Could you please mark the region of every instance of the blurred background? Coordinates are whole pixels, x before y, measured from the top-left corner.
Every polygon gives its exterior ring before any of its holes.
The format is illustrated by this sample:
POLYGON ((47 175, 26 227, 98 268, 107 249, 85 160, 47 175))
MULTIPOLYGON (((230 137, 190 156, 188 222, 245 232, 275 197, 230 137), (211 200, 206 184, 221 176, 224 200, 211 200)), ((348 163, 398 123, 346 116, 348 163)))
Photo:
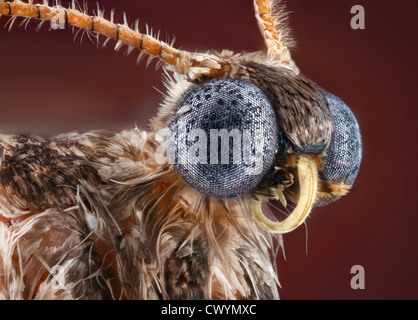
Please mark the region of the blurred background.
MULTIPOLYGON (((277 261, 281 286, 280 293, 282 299, 418 299, 418 269, 418 213, 416 201, 417 157, 417 57, 418 4, 415 0, 360 1, 366 12, 365 30, 353 30, 350 26, 351 8, 359 2, 352 0, 288 0, 289 20, 298 45, 293 51, 293 57, 303 74, 347 102, 355 113, 362 129, 364 149, 363 160, 359 175, 350 195, 326 207, 314 209, 306 225, 284 236, 285 258, 280 253, 277 261), (350 285, 351 269, 356 264, 365 268, 365 290, 353 290, 350 285)), ((103 50, 85 36, 82 42, 70 29, 48 31, 48 23, 36 32, 37 22, 29 23, 26 31, 18 26, 21 20, 16 20, 11 32, 7 32, 7 16, 0 19, 0 133, 35 133, 44 137, 74 131, 82 132, 102 128, 117 130, 131 128, 136 125, 144 130, 148 128, 148 120, 156 114, 164 89, 161 79, 161 70, 155 71, 155 62, 145 69, 145 61, 136 67, 136 51, 126 57, 124 48, 115 54, 111 41, 103 50)), ((187 50, 230 49, 237 52, 263 50, 263 43, 254 17, 251 0, 172 1, 168 0, 139 1, 101 0, 100 5, 109 11, 115 7, 119 23, 123 21, 121 15, 125 11, 130 22, 140 17, 141 30, 145 31, 145 22, 160 32, 162 40, 176 38, 176 46, 187 50)), ((87 1, 90 14, 96 11, 96 1, 87 1)), ((61 1, 65 7, 69 1, 61 1)))

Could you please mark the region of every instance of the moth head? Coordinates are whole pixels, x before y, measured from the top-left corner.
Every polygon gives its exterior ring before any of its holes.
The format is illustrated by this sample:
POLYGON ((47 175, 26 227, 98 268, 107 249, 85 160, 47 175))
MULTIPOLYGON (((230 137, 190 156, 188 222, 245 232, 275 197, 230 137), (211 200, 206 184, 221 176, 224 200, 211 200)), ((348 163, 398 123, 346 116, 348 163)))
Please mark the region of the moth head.
POLYGON ((328 204, 347 194, 354 182, 360 166, 362 149, 361 137, 358 122, 348 106, 341 100, 302 75, 291 58, 288 48, 291 42, 283 31, 283 24, 278 23, 284 16, 282 7, 272 9, 265 6, 267 1, 255 1, 256 14, 267 48, 267 52, 235 54, 229 51, 205 53, 205 57, 196 69, 184 75, 175 74, 168 82, 168 95, 154 123, 155 128, 169 127, 168 151, 169 157, 180 176, 192 187, 207 197, 225 198, 246 197, 250 199, 252 215, 260 227, 272 233, 285 233, 291 231, 303 223, 313 207, 328 204), (296 203, 292 212, 283 222, 271 221, 263 212, 262 204, 272 199, 280 200, 285 207, 289 201, 296 203), (272 22, 276 29, 271 29, 272 22))

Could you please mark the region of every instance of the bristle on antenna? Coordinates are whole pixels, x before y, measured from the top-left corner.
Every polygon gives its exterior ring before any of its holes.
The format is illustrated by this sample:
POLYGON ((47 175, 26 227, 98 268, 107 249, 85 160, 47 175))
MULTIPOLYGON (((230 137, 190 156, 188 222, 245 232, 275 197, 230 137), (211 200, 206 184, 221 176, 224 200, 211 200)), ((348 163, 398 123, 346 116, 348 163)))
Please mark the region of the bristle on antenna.
POLYGON ((255 15, 267 49, 268 56, 277 61, 298 74, 299 71, 292 59, 290 54, 289 47, 293 46, 294 42, 289 35, 289 29, 287 26, 287 17, 284 6, 281 0, 254 0, 255 15))
MULTIPOLYGON (((203 76, 210 77, 214 77, 219 73, 222 68, 222 64, 217 57, 210 54, 198 53, 192 53, 185 51, 176 49, 172 46, 145 32, 145 34, 138 32, 136 23, 134 31, 128 25, 124 14, 124 24, 117 24, 113 22, 114 18, 114 11, 110 12, 110 20, 103 18, 104 12, 98 7, 95 15, 91 16, 86 13, 79 11, 74 4, 67 9, 57 5, 51 7, 46 0, 41 4, 33 4, 31 0, 27 2, 17 1, 12 1, 8 2, 0 0, 0 15, 11 16, 9 30, 12 26, 14 21, 17 17, 22 17, 28 19, 36 19, 44 21, 51 21, 51 24, 58 23, 83 29, 106 37, 117 41, 115 49, 117 49, 123 44, 139 49, 143 53, 147 54, 152 58, 158 58, 177 73, 186 75, 189 80, 193 81, 203 76)), ((129 47, 128 52, 132 51, 129 47)))

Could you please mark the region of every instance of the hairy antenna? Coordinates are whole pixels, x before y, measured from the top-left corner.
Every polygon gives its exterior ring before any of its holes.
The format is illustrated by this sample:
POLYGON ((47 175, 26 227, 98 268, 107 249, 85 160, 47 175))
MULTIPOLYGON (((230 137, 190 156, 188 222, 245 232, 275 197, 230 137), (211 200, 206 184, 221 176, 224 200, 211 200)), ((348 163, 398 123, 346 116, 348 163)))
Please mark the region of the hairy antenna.
POLYGON ((20 17, 41 20, 43 22, 47 21, 63 23, 66 26, 72 26, 86 30, 106 37, 118 41, 115 48, 117 49, 123 44, 130 46, 130 50, 135 47, 141 51, 140 58, 145 54, 161 59, 166 65, 178 73, 186 75, 190 81, 202 76, 214 77, 222 68, 222 63, 214 56, 209 54, 193 53, 176 49, 170 45, 152 36, 148 32, 144 34, 130 28, 125 18, 124 24, 117 24, 113 22, 114 11, 111 12, 111 21, 108 20, 103 17, 103 11, 99 10, 95 15, 91 16, 77 9, 74 1, 70 8, 65 8, 58 6, 50 6, 47 0, 44 0, 43 4, 33 4, 33 0, 28 0, 28 2, 16 1, 12 1, 8 2, 0 0, 0 15, 11 16, 10 30, 15 18, 20 17))
POLYGON ((278 61, 286 67, 292 69, 297 75, 299 71, 291 57, 289 47, 294 46, 294 41, 290 38, 289 29, 287 25, 287 17, 283 3, 281 0, 254 0, 255 15, 267 49, 268 56, 278 61))

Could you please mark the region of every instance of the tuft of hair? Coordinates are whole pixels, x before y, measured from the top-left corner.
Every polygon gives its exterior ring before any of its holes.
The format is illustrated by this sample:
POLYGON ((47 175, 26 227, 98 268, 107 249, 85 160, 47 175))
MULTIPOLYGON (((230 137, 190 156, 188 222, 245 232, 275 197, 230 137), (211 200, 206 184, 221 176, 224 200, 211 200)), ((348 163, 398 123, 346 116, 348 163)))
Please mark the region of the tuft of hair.
POLYGON ((279 37, 286 47, 290 48, 294 48, 296 46, 296 42, 292 35, 292 31, 289 25, 289 16, 290 10, 289 12, 283 0, 271 0, 271 10, 272 10, 271 14, 274 20, 275 28, 277 33, 279 37))

